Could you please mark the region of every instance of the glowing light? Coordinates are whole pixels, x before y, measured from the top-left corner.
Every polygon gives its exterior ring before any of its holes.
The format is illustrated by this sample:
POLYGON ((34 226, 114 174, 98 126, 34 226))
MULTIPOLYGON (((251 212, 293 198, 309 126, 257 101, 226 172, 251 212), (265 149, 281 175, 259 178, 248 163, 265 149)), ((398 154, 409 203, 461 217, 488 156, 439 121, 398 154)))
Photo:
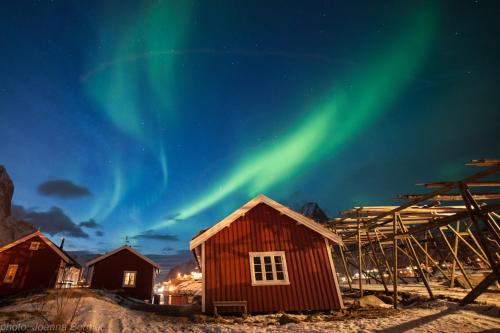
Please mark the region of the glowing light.
MULTIPOLYGON (((406 31, 401 34, 401 38, 391 43, 387 51, 377 57, 372 63, 366 64, 359 73, 352 75, 352 86, 333 89, 321 104, 311 107, 309 112, 290 129, 289 134, 277 140, 269 146, 249 154, 246 158, 236 163, 234 168, 217 182, 221 185, 209 190, 196 200, 182 208, 179 219, 186 219, 200 212, 218 202, 237 190, 243 189, 249 197, 253 196, 289 178, 319 162, 323 159, 331 156, 351 138, 355 136, 382 113, 403 91, 406 85, 410 83, 425 59, 430 46, 436 20, 434 7, 420 12, 406 31)), ((160 228, 172 223, 170 220, 163 220, 152 227, 160 228)))
MULTIPOLYGON (((93 74, 84 76, 83 84, 88 95, 96 104, 110 122, 120 131, 148 148, 151 153, 157 158, 159 167, 163 176, 163 186, 166 182, 167 172, 167 159, 165 154, 163 142, 164 138, 160 129, 168 125, 175 117, 172 98, 174 83, 172 72, 176 58, 171 55, 164 55, 152 57, 134 58, 133 54, 148 52, 154 53, 175 48, 181 46, 188 30, 192 4, 188 1, 153 4, 137 14, 138 20, 127 25, 127 29, 110 49, 104 48, 102 54, 98 55, 98 59, 120 58, 135 59, 136 61, 101 63, 96 67, 106 70, 91 70, 93 74)), ((92 64, 96 60, 92 55, 92 64)))

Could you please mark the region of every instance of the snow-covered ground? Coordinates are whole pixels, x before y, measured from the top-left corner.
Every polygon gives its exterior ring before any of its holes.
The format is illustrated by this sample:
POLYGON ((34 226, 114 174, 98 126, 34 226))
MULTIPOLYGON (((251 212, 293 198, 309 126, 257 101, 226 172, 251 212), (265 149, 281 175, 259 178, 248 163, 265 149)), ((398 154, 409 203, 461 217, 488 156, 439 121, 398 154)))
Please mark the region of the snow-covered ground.
MULTIPOLYGON (((88 332, 145 332, 149 333, 160 332, 310 332, 424 332, 500 332, 500 308, 494 305, 484 304, 473 304, 462 307, 453 302, 442 300, 420 303, 397 310, 387 308, 351 310, 329 315, 290 315, 291 318, 300 322, 279 325, 280 314, 270 315, 249 316, 245 319, 234 317, 219 319, 201 315, 195 315, 188 317, 170 317, 132 310, 123 304, 113 295, 99 295, 90 291, 83 291, 79 308, 72 325, 88 332)), ((38 311, 47 312, 43 317, 52 318, 56 307, 57 297, 52 297, 50 301, 36 300, 36 295, 17 300, 11 304, 0 307, 0 331, 15 330, 15 325, 29 329, 37 325, 39 330, 44 329, 44 321, 38 311)), ((66 306, 69 316, 78 298, 73 298, 66 306)))
MULTIPOLYGON (((437 296, 441 296, 458 301, 464 298, 470 291, 470 289, 465 289, 457 287, 455 288, 450 288, 440 283, 432 281, 430 285, 434 295, 437 296)), ((494 285, 480 295, 476 300, 477 302, 491 304, 500 307, 500 289, 495 285, 494 285)), ((410 292, 408 293, 424 296, 428 296, 428 292, 423 283, 403 284, 398 284, 398 291, 401 292, 410 292)), ((363 289, 373 291, 383 291, 384 289, 382 284, 363 284, 363 289)), ((348 285, 341 285, 342 289, 348 290, 348 285)), ((353 284, 353 289, 358 290, 357 284, 353 284)), ((392 291, 392 285, 388 286, 389 291, 392 291)))

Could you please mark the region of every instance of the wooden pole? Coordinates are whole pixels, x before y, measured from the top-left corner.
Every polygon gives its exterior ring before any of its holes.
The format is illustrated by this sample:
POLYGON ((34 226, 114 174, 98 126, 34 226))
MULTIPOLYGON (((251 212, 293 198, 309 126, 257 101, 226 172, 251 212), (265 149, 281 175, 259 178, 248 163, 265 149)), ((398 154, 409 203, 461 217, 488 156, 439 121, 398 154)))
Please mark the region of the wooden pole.
POLYGON ((464 268, 459 260, 457 256, 453 251, 453 249, 446 236, 441 228, 439 228, 439 230, 441 234, 443 239, 454 259, 459 267, 467 282, 467 283, 472 290, 473 286, 464 268))
MULTIPOLYGON (((451 232, 455 234, 457 238, 458 238, 475 254, 485 263, 490 267, 492 267, 491 266, 488 260, 478 251, 464 238, 460 234, 460 232, 455 231, 455 229, 450 226, 448 226, 448 228, 451 232)), ((479 247, 480 249, 482 248, 480 247, 479 247)))
MULTIPOLYGON (((454 288, 455 279, 454 278, 456 265, 456 261, 453 261, 451 271, 451 273, 450 288, 454 288)), ((459 239, 458 235, 455 235, 454 246, 453 251, 454 249, 454 253, 458 254, 458 251, 459 239)), ((456 226, 458 233, 460 229, 460 222, 459 223, 458 221, 456 226)), ((449 226, 447 227, 452 230, 453 230, 453 228, 449 226)))
POLYGON ((389 262, 386 256, 382 245, 379 239, 377 229, 375 229, 375 234, 376 240, 378 244, 383 257, 385 263, 386 269, 391 280, 392 281, 393 279, 392 270, 390 266, 389 262))
POLYGON ((448 280, 450 280, 450 278, 441 268, 438 263, 435 262, 435 261, 426 250, 421 245, 415 238, 413 235, 410 235, 412 239, 413 239, 415 243, 421 250, 424 254, 426 259, 430 259, 430 261, 434 267, 436 267, 439 272, 448 280))
MULTIPOLYGON (((431 239, 436 250, 436 251, 441 259, 441 260, 439 263, 439 265, 444 264, 446 260, 446 259, 441 250, 441 248, 438 244, 435 237, 434 236, 430 230, 427 230, 427 233, 431 239)), ((451 273, 448 267, 446 266, 445 266, 447 271, 451 273)))
POLYGON ((380 264, 376 255, 375 248, 372 242, 368 230, 366 233, 367 237, 371 250, 375 264, 379 273, 379 275, 383 283, 384 289, 387 295, 389 292, 386 283, 384 275, 380 264))
MULTIPOLYGON (((421 246, 417 240, 412 236, 414 239, 416 243, 423 251, 425 255, 424 258, 425 258, 425 262, 426 272, 427 278, 430 278, 429 268, 428 251, 427 234, 424 234, 424 245, 425 249, 422 249, 421 246)), ((435 264, 433 260, 433 265, 435 264)))
MULTIPOLYGON (((470 193, 466 185, 460 182, 460 188, 464 201, 466 207, 472 221, 477 231, 478 238, 482 248, 486 254, 492 268, 496 275, 498 280, 500 280, 500 269, 496 262, 495 258, 488 248, 488 243, 481 230, 480 224, 477 220, 472 207, 478 212, 481 213, 481 209, 470 193)), ((496 235, 494 228, 492 227, 487 219, 483 220, 492 232, 492 236, 496 235)))
POLYGON ((362 258, 361 236, 360 229, 360 220, 358 216, 357 227, 357 231, 358 235, 357 239, 358 259, 359 274, 358 278, 359 284, 360 298, 363 297, 363 292, 362 277, 363 273, 362 258))
POLYGON ((393 305, 396 310, 398 307, 398 298, 397 279, 398 273, 397 252, 397 228, 396 221, 397 213, 393 213, 393 236, 394 234, 393 241, 393 277, 394 275, 393 284, 393 305))
MULTIPOLYGON (((411 255, 414 259, 416 263, 417 271, 420 275, 429 294, 430 299, 433 300, 434 296, 429 282, 426 277, 423 271, 419 260, 415 250, 412 245, 411 238, 405 236, 405 240, 406 242, 411 255)), ((399 222, 401 228, 403 232, 407 232, 406 228, 399 214, 398 214, 397 218, 399 222)))
POLYGON ((343 245, 339 245, 339 250, 344 269, 348 283, 350 291, 352 292, 351 276, 347 265, 346 260, 342 246, 343 245))
MULTIPOLYGON (((466 230, 469 236, 477 247, 482 254, 483 256, 483 258, 487 258, 487 256, 486 254, 477 240, 478 239, 474 236, 472 231, 471 231, 469 227, 467 230, 466 230)), ((489 264, 491 268, 491 264, 489 262, 489 264)))
POLYGON ((466 305, 472 302, 483 292, 492 284, 496 281, 498 280, 494 271, 493 271, 486 277, 474 288, 460 301, 460 305, 466 305))

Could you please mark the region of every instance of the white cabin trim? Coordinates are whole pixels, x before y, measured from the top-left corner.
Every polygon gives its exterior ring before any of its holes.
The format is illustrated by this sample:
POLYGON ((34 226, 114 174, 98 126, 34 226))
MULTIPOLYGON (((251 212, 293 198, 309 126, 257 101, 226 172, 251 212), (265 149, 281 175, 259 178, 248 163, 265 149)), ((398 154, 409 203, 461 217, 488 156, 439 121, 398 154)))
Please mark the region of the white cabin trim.
POLYGON ((201 250, 201 260, 202 280, 202 304, 201 304, 203 314, 206 310, 206 273, 205 254, 205 243, 202 243, 201 250))
POLYGON ((337 234, 311 219, 269 198, 262 194, 260 194, 207 230, 190 241, 190 250, 193 250, 220 231, 245 214, 260 203, 264 203, 284 215, 286 215, 297 222, 320 234, 326 238, 338 244, 343 244, 341 237, 337 235, 337 234))
POLYGON ((333 276, 336 290, 338 296, 341 309, 345 308, 344 307, 342 296, 340 289, 337 275, 336 270, 333 259, 332 252, 329 242, 327 238, 325 238, 325 240, 326 248, 333 276))
MULTIPOLYGON (((68 257, 64 252, 49 239, 38 230, 25 236, 0 248, 0 253, 5 251, 28 240, 37 236, 41 239, 53 250, 68 264, 72 263, 74 261, 68 257)), ((31 243, 30 246, 31 248, 31 243)))

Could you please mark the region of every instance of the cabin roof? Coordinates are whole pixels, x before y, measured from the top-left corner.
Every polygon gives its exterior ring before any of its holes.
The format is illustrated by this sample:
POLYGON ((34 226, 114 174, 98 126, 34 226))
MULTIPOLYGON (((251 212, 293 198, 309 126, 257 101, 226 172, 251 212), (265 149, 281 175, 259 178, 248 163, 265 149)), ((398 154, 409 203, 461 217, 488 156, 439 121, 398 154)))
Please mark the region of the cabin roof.
POLYGON ((260 203, 263 203, 275 209, 281 213, 289 217, 299 223, 320 234, 326 238, 338 244, 342 244, 342 240, 340 236, 311 219, 273 200, 262 194, 260 194, 219 222, 197 236, 190 241, 190 251, 196 248, 200 245, 236 220, 240 217, 245 215, 249 211, 260 203))
POLYGON ((49 239, 38 230, 37 230, 17 240, 5 245, 0 248, 0 253, 5 251, 31 239, 38 236, 42 240, 53 250, 67 263, 76 266, 80 267, 80 265, 65 251, 56 245, 49 239))
POLYGON ((105 254, 86 262, 85 266, 89 267, 97 263, 98 262, 103 260, 113 255, 122 251, 123 250, 127 250, 144 260, 159 270, 160 270, 160 266, 149 258, 139 252, 131 247, 127 245, 118 248, 105 254))

